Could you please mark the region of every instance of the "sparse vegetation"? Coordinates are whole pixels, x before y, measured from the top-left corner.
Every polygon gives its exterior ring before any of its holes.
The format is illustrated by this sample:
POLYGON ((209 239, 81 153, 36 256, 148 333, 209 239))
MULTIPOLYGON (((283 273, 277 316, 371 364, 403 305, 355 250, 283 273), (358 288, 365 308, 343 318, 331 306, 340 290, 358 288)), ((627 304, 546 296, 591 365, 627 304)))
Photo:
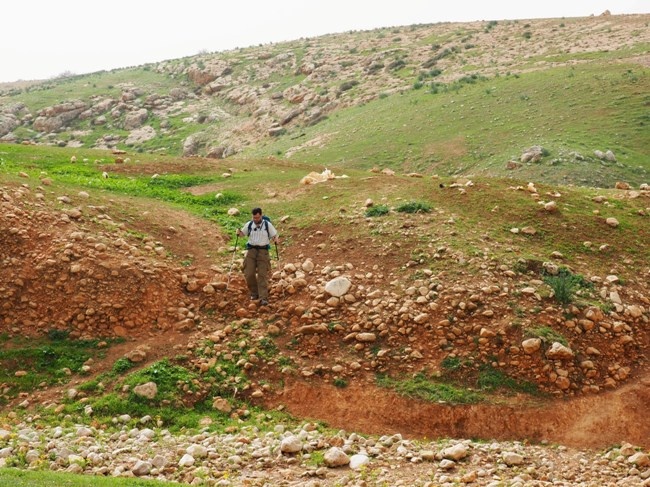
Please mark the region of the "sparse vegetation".
POLYGON ((486 397, 479 393, 468 390, 465 388, 441 382, 434 378, 428 377, 423 374, 417 374, 411 379, 398 380, 381 375, 377 376, 377 384, 382 387, 392 388, 399 393, 406 396, 417 398, 432 402, 448 402, 454 404, 470 404, 484 401, 486 397))
POLYGON ((565 346, 568 346, 568 340, 560 333, 556 331, 552 328, 545 326, 541 326, 543 327, 538 327, 526 329, 525 334, 528 337, 537 338, 541 338, 547 342, 558 342, 565 346))
POLYGON ((0 404, 6 404, 8 400, 15 398, 21 392, 32 391, 41 384, 51 385, 68 383, 72 374, 82 373, 82 369, 87 360, 94 357, 99 357, 105 352, 96 346, 100 340, 69 340, 67 332, 53 330, 48 333, 48 338, 29 340, 17 338, 5 341, 4 346, 0 353, 0 381, 4 386, 4 390, 0 399, 0 404))
POLYGON ((482 390, 491 391, 499 390, 504 391, 519 392, 533 395, 538 393, 538 388, 534 383, 526 381, 518 381, 508 376, 502 371, 494 368, 488 365, 481 366, 481 368, 477 382, 478 387, 482 390))

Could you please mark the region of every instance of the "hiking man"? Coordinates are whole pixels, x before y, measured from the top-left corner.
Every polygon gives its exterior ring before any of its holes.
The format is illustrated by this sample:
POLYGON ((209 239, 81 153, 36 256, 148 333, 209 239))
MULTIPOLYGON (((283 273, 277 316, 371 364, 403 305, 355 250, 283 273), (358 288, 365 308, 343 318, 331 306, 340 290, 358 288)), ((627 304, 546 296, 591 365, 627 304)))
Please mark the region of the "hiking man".
POLYGON ((244 261, 243 267, 243 271, 250 294, 250 297, 253 301, 259 299, 259 304, 262 306, 268 305, 268 279, 271 266, 269 251, 271 247, 271 242, 278 243, 279 239, 277 231, 268 218, 263 216, 262 209, 257 207, 252 210, 252 220, 246 223, 242 228, 237 230, 237 235, 242 236, 248 236, 247 251, 244 261))

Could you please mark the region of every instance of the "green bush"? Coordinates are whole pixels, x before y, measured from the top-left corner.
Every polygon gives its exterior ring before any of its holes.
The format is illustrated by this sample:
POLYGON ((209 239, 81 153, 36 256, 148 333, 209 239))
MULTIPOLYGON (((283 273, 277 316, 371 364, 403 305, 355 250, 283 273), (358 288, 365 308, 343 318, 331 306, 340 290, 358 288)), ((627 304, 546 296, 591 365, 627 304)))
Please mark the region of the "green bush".
POLYGON ((399 212, 406 213, 429 213, 431 210, 431 206, 426 203, 420 202, 410 202, 401 205, 395 209, 399 212))
POLYGON ((351 81, 346 81, 341 84, 339 88, 340 92, 346 91, 351 89, 360 83, 356 80, 349 80, 351 81))
POLYGON ((447 357, 441 361, 441 367, 442 367, 449 370, 456 370, 460 368, 462 364, 461 359, 458 357, 447 357))
POLYGON ((578 287, 589 288, 593 287, 593 284, 585 280, 584 276, 572 274, 567 268, 561 268, 557 275, 548 275, 543 278, 544 282, 551 287, 554 292, 555 299, 562 305, 567 305, 573 301, 574 295, 578 287))
POLYGON ((389 213, 389 209, 387 205, 376 205, 378 206, 373 206, 368 208, 365 213, 366 218, 367 217, 376 217, 385 215, 389 213))
POLYGON ((117 360, 116 360, 112 368, 112 371, 116 374, 121 374, 132 368, 134 365, 131 361, 125 358, 121 358, 117 360))

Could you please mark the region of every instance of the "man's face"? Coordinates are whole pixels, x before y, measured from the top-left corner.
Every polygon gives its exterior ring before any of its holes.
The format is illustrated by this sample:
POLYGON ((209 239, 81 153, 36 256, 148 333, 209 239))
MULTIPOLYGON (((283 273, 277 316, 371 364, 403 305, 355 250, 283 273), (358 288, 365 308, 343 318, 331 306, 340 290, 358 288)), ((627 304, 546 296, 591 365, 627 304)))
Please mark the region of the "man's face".
POLYGON ((261 223, 262 219, 262 214, 253 214, 253 216, 252 218, 255 224, 258 225, 261 223))

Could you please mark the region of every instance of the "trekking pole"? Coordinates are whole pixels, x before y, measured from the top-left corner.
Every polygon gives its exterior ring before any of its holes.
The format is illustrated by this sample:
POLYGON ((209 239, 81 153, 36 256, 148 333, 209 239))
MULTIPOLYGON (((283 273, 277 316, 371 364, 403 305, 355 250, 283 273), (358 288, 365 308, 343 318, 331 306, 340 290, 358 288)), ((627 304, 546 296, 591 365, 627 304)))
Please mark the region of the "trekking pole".
POLYGON ((236 234, 236 240, 234 249, 233 253, 229 270, 227 283, 226 290, 228 290, 232 269, 234 262, 235 257, 238 243, 238 240, 239 234, 236 234))
MULTIPOLYGON (((279 256, 277 240, 275 243, 276 254, 277 266, 278 270, 280 270, 279 256)), ((285 297, 285 285, 283 284, 283 280, 281 280, 282 288, 282 294, 283 300, 285 297)))

